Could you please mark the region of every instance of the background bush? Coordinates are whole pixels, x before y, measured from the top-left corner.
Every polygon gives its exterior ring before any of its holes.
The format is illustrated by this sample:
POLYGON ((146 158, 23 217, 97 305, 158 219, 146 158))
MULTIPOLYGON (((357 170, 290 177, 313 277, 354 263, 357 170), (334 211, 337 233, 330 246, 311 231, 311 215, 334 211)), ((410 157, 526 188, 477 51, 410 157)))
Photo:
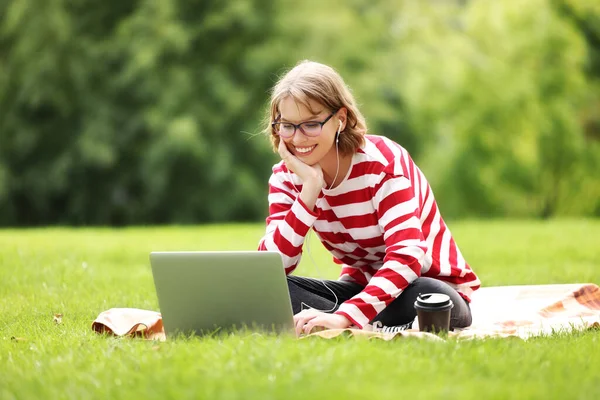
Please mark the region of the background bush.
POLYGON ((421 1, 361 0, 319 2, 282 0, 153 0, 88 2, 83 0, 15 0, 0 3, 0 225, 187 223, 262 219, 266 213, 267 180, 276 158, 260 133, 269 90, 282 72, 306 58, 330 64, 338 70, 353 89, 373 133, 389 136, 406 147, 429 177, 445 217, 544 217, 566 215, 600 216, 600 3, 590 0, 421 1))

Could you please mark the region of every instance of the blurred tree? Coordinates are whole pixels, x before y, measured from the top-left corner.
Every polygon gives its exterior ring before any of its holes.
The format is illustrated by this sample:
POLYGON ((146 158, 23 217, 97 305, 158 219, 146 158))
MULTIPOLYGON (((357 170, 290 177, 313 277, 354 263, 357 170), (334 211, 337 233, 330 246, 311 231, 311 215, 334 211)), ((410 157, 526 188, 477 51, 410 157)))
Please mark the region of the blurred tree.
POLYGON ((257 126, 257 103, 263 102, 270 80, 268 60, 263 63, 248 62, 253 47, 261 44, 268 35, 273 9, 267 0, 244 0, 227 3, 215 1, 152 1, 96 3, 54 0, 42 3, 30 0, 4 4, 0 29, 0 61, 4 71, 0 86, 0 220, 2 224, 89 223, 179 222, 255 218, 264 207, 263 184, 269 172, 250 172, 269 170, 264 156, 268 152, 266 144, 251 140, 243 133, 257 126))
MULTIPOLYGON (((561 15, 565 16, 583 36, 586 42, 587 52, 585 71, 587 78, 586 104, 578 111, 579 122, 583 127, 586 140, 586 145, 589 149, 587 156, 583 163, 588 171, 600 172, 600 2, 588 0, 554 0, 553 5, 561 15)), ((592 180, 585 179, 586 187, 596 187, 598 183, 597 174, 592 180)), ((595 216, 600 216, 600 196, 598 194, 594 212, 595 216)), ((592 195, 597 193, 594 189, 592 195)))
POLYGON ((0 225, 176 223, 261 219, 266 213, 266 185, 271 165, 278 160, 260 134, 268 93, 280 74, 304 58, 328 63, 340 72, 354 92, 372 133, 387 135, 406 147, 429 177, 446 216, 501 216, 600 215, 599 65, 598 6, 586 0, 478 1, 342 0, 297 2, 290 0, 139 0, 89 3, 83 0, 23 0, 0 3, 0 225))
POLYGON ((409 63, 409 70, 400 78, 406 99, 420 132, 433 132, 434 139, 428 141, 428 147, 421 161, 431 177, 443 210, 450 216, 546 216, 558 214, 586 214, 599 195, 600 187, 589 182, 596 174, 582 167, 581 158, 591 155, 584 143, 582 128, 576 115, 584 104, 586 85, 583 71, 585 48, 581 35, 552 9, 547 1, 539 0, 524 4, 516 1, 492 2, 473 1, 464 6, 458 4, 434 5, 408 3, 398 14, 398 24, 401 28, 397 49, 409 63))

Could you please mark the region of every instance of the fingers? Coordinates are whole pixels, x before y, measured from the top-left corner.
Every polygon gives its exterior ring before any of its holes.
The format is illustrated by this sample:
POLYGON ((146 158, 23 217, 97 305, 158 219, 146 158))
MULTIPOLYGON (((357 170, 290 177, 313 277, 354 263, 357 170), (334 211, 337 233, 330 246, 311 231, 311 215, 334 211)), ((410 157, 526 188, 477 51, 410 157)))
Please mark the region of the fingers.
POLYGON ((306 323, 319 316, 323 312, 310 308, 303 310, 295 315, 293 316, 294 320, 296 332, 297 336, 300 336, 306 323))
POLYGON ((310 321, 318 317, 318 315, 304 315, 306 316, 299 317, 296 322, 295 331, 296 331, 296 335, 299 336, 303 333, 305 325, 310 321))
POLYGON ((278 152, 281 158, 285 161, 291 154, 288 149, 284 141, 285 140, 280 139, 278 148, 278 152))
POLYGON ((314 318, 314 319, 305 324, 303 328, 303 333, 308 335, 309 334, 310 334, 313 329, 313 328, 317 327, 318 320, 318 318, 314 318))

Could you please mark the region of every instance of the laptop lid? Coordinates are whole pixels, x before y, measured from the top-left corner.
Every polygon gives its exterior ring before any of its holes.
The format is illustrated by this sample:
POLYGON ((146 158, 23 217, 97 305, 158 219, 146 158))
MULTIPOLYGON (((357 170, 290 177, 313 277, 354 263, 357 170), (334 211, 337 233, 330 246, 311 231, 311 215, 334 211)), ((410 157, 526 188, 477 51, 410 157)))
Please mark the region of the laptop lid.
POLYGON ((167 337, 180 333, 185 335, 196 334, 202 335, 229 331, 244 328, 272 332, 293 334, 294 328, 292 307, 281 255, 276 252, 266 252, 258 251, 240 252, 151 252, 150 259, 153 276, 164 326, 167 337))

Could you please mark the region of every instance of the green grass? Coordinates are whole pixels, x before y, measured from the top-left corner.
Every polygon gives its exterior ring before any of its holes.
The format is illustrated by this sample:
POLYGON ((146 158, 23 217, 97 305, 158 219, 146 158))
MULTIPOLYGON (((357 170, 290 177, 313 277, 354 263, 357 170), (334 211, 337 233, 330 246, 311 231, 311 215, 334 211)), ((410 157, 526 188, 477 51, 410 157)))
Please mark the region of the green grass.
MULTIPOLYGON (((90 398, 323 399, 346 398, 377 399, 422 398, 600 398, 600 357, 596 357, 600 344, 599 331, 562 334, 523 341, 516 339, 495 339, 438 343, 407 340, 388 342, 341 339, 326 341, 316 339, 300 340, 246 334, 216 339, 192 339, 155 343, 137 339, 104 337, 91 332, 91 321, 102 311, 112 307, 158 308, 147 257, 151 250, 253 250, 263 232, 263 224, 165 228, 0 230, 0 399, 59 398, 90 398), (63 313, 63 323, 57 326, 53 321, 54 313, 63 313)), ((600 221, 584 220, 567 221, 455 222, 450 226, 466 258, 486 285, 588 282, 600 283, 600 221)), ((338 271, 313 236, 310 251, 318 268, 305 256, 297 274, 335 278, 338 271)))

